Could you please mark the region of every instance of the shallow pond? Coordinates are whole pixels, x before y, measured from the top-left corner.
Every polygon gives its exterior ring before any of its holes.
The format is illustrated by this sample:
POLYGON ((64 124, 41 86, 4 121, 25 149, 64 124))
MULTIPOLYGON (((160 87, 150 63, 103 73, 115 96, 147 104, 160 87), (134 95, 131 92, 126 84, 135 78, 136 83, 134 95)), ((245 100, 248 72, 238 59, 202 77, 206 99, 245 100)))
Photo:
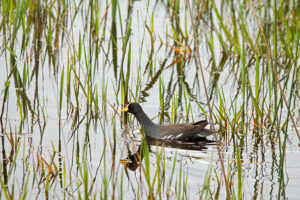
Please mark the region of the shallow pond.
POLYGON ((51 199, 139 199, 205 199, 220 198, 267 199, 280 198, 298 199, 300 182, 299 91, 299 55, 300 4, 293 1, 273 3, 266 1, 257 3, 234 1, 190 1, 111 1, 33 1, 18 1, 14 4, 0 3, 1 14, 0 37, 0 61, 3 71, 0 75, 1 159, 1 180, 0 198, 51 199), (157 124, 189 123, 205 119, 210 121, 210 127, 216 129, 216 136, 209 136, 206 141, 195 142, 153 141, 147 141, 150 148, 145 145, 139 125, 135 117, 119 112, 129 102, 139 102, 149 117, 157 124), (275 8, 277 15, 272 14, 275 8))

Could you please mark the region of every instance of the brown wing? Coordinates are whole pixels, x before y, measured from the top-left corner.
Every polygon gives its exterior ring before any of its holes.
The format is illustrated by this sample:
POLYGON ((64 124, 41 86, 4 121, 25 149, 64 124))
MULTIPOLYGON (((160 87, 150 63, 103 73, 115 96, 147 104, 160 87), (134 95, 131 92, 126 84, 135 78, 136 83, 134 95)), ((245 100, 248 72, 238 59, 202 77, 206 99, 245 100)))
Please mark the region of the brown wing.
POLYGON ((200 120, 202 121, 198 121, 191 124, 194 125, 199 125, 203 126, 203 128, 208 125, 208 124, 207 120, 200 120))
MULTIPOLYGON (((197 134, 201 134, 201 132, 207 124, 207 121, 200 121, 193 124, 177 124, 173 125, 161 126, 159 132, 159 136, 161 139, 168 140, 183 140, 186 138, 190 138, 194 135, 197 134)), ((202 135, 204 136, 208 135, 206 134, 202 135)))

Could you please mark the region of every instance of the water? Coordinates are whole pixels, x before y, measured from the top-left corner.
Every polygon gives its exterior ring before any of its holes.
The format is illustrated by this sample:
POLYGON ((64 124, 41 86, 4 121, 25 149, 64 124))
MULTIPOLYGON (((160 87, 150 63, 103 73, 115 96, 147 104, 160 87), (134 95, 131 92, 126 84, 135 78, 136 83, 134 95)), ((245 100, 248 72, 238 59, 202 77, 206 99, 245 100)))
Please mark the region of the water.
MULTIPOLYGON (((194 145, 170 143, 164 147, 152 145, 150 153, 134 171, 126 168, 119 162, 128 157, 128 152, 134 154, 141 142, 139 126, 133 116, 128 116, 129 136, 124 127, 120 113, 124 100, 124 92, 121 85, 121 69, 125 75, 130 67, 130 72, 128 100, 141 102, 144 110, 155 122, 163 124, 193 122, 208 117, 209 113, 200 71, 194 58, 195 52, 189 15, 185 13, 184 2, 180 3, 178 13, 176 16, 166 2, 153 2, 135 1, 130 9, 126 2, 119 2, 117 14, 117 69, 113 65, 111 30, 111 5, 99 4, 100 27, 97 39, 93 34, 97 31, 90 17, 92 11, 87 2, 75 2, 80 9, 76 12, 74 2, 70 2, 64 21, 65 29, 61 29, 58 49, 51 42, 53 50, 58 50, 57 55, 49 50, 46 44, 50 23, 45 21, 41 38, 42 47, 38 57, 35 57, 34 28, 27 25, 30 31, 27 46, 21 47, 24 30, 20 28, 17 34, 13 50, 16 55, 16 66, 23 88, 16 88, 16 78, 12 75, 8 48, 11 43, 8 33, 0 36, 1 43, 6 43, 8 47, 2 47, 0 61, 4 72, 0 74, 1 108, 3 113, 1 132, 1 184, 6 186, 7 190, 1 189, 1 200, 7 194, 18 198, 26 195, 26 199, 63 199, 76 199, 85 195, 91 198, 116 198, 133 199, 151 196, 150 185, 155 198, 177 198, 198 199, 205 188, 213 194, 218 193, 221 199, 226 198, 226 192, 214 136, 208 138, 211 142, 201 142, 194 145), (182 48, 191 47, 193 55, 189 63, 186 55, 182 57, 182 66, 176 61, 179 57, 172 48, 180 41, 184 44, 182 48), (122 50, 128 16, 132 20, 130 37, 131 53, 128 58, 129 46, 122 50), (5 81, 9 79, 8 99, 4 102, 5 81), (60 102, 62 69, 64 69, 61 111, 60 102), (68 100, 68 87, 67 83, 68 69, 70 73, 70 95, 68 100), (175 17, 183 33, 179 33, 173 22, 175 17), (180 34, 189 34, 186 44, 180 34), (81 57, 79 58, 79 41, 81 37, 81 57), (164 102, 165 110, 162 110, 160 100, 164 102), (149 159, 149 176, 147 172, 147 159, 149 159), (211 168, 211 179, 206 180, 211 168), (171 109, 178 104, 178 108, 171 109), (37 58, 40 63, 36 65, 37 58), (38 67, 39 72, 34 71, 38 67)), ((236 150, 240 151, 243 199, 257 198, 264 199, 282 198, 297 199, 299 195, 300 177, 300 159, 299 140, 291 122, 288 127, 285 159, 283 165, 284 189, 279 190, 280 164, 279 138, 267 125, 255 131, 252 118, 254 106, 249 99, 246 103, 245 124, 247 132, 244 138, 241 128, 232 133, 229 124, 227 130, 222 129, 225 121, 220 120, 220 95, 227 101, 223 103, 228 119, 234 119, 234 110, 241 107, 243 103, 240 81, 237 76, 240 65, 235 53, 231 52, 223 69, 210 75, 214 63, 220 63, 224 52, 217 36, 220 31, 225 41, 229 40, 224 35, 220 25, 215 25, 215 31, 210 28, 219 21, 215 12, 211 18, 204 11, 203 18, 199 23, 200 58, 213 107, 214 119, 218 132, 221 154, 233 195, 238 196, 238 175, 236 150), (214 56, 209 47, 210 37, 213 37, 214 56), (214 81, 219 72, 218 81, 214 81)), ((255 62, 251 62, 252 57, 249 53, 249 78, 254 90, 255 74, 255 62)), ((275 99, 267 97, 269 93, 265 91, 266 100, 258 106, 263 107, 267 119, 269 105, 275 99)), ((247 15, 249 22, 250 35, 255 35, 257 28, 251 29, 254 20, 247 15)), ((286 107, 278 114, 283 124, 287 114, 286 107)), ((293 108, 294 118, 299 118, 298 100, 293 108)), ((45 12, 46 20, 51 18, 52 30, 55 30, 55 19, 45 12)), ((226 19, 230 20, 230 9, 224 9, 226 19)), ((285 132, 281 131, 281 144, 283 141, 285 132)), ((44 10, 50 9, 46 4, 42 3, 44 10)), ((228 122, 238 127, 239 122, 228 122)), ((261 71, 265 65, 260 64, 261 71)), ((261 84, 268 86, 267 81, 261 84)), ((216 7, 221 9, 221 4, 216 7)), ((2 15, 1 20, 6 20, 2 15)))

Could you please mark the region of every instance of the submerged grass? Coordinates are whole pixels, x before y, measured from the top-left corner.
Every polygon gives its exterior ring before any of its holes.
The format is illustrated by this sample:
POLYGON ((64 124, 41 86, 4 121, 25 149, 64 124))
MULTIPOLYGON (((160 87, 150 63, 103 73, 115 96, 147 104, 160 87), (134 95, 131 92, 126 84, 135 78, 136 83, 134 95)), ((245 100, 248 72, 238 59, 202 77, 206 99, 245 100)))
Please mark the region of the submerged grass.
MULTIPOLYGON (((178 153, 167 155, 164 148, 149 148, 147 144, 141 143, 142 154, 137 171, 132 172, 120 166, 119 159, 127 153, 135 153, 135 136, 131 130, 137 125, 134 118, 125 115, 123 119, 117 112, 123 106, 132 101, 147 103, 146 109, 160 109, 159 115, 155 115, 158 111, 150 112, 151 116, 160 123, 175 123, 195 121, 202 117, 208 118, 213 129, 219 128, 214 137, 218 153, 218 159, 210 162, 201 185, 197 186, 199 198, 208 199, 215 198, 242 199, 252 192, 254 198, 265 198, 265 191, 257 188, 268 188, 254 175, 245 168, 249 153, 256 163, 272 160, 272 181, 276 182, 268 195, 281 199, 292 195, 286 193, 289 181, 286 170, 288 138, 300 138, 297 127, 299 100, 299 66, 300 4, 296 1, 210 1, 130 1, 126 2, 112 1, 25 1, 14 1, 1 1, 0 6, 1 35, 0 62, 5 63, 0 81, 1 105, 0 125, 1 129, 0 198, 55 198, 60 197, 89 199, 93 198, 114 199, 140 198, 157 199, 171 198, 184 199, 194 198, 195 191, 190 191, 192 178, 190 167, 194 161, 187 161, 178 153), (246 188, 248 175, 256 178, 253 187, 246 188), (267 148, 271 148, 272 158, 263 158, 267 148), (232 158, 223 157, 223 153, 232 149, 232 158), (125 127, 127 133, 121 135, 121 127, 125 127)), ((256 174, 262 165, 255 164, 256 174)), ((270 176, 261 172, 260 176, 270 176)))

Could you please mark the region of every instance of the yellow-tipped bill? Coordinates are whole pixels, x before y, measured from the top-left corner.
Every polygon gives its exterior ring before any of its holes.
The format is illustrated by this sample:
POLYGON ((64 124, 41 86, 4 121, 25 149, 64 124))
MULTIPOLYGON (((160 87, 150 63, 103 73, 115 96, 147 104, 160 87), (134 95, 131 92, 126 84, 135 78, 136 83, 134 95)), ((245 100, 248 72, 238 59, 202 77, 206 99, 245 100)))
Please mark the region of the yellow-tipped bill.
POLYGON ((128 110, 128 105, 122 109, 121 112, 127 112, 128 110))
POLYGON ((127 164, 127 160, 120 160, 120 162, 125 168, 127 164))

